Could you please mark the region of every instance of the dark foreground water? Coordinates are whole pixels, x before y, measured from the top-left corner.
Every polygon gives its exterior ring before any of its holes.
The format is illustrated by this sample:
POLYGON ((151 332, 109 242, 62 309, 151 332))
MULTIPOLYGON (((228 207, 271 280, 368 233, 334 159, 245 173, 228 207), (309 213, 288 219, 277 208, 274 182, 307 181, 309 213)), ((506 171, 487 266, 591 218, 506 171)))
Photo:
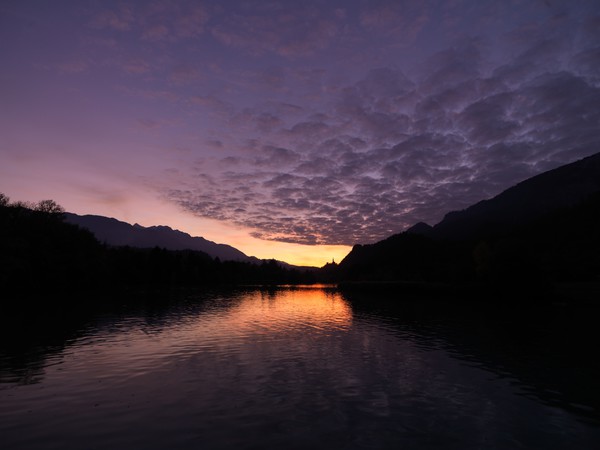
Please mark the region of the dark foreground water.
POLYGON ((123 305, 66 319, 59 316, 2 318, 3 331, 0 349, 0 448, 5 449, 154 449, 199 448, 206 449, 318 448, 565 449, 600 449, 600 374, 596 341, 597 312, 567 305, 550 305, 527 308, 454 304, 443 301, 344 295, 329 288, 290 288, 277 290, 253 290, 191 294, 179 299, 123 305))

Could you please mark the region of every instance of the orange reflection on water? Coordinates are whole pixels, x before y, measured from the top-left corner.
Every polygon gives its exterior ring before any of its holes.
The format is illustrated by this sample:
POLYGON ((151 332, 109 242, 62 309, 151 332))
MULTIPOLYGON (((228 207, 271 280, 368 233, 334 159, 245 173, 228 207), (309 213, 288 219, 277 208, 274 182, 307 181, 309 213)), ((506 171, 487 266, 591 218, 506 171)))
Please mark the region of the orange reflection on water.
POLYGON ((272 290, 254 290, 214 299, 214 303, 198 311, 191 310, 186 317, 158 323, 154 326, 143 325, 135 318, 130 322, 126 320, 115 330, 103 332, 101 345, 95 345, 96 336, 90 338, 89 345, 80 346, 78 353, 86 352, 85 365, 75 370, 89 371, 92 367, 99 373, 108 373, 112 376, 124 379, 157 370, 161 362, 168 368, 174 358, 188 357, 202 353, 206 359, 215 352, 250 363, 255 356, 255 350, 249 350, 266 342, 278 342, 287 348, 279 353, 294 349, 301 352, 297 347, 307 344, 306 336, 310 336, 311 340, 325 338, 337 332, 343 332, 351 327, 353 318, 350 304, 337 291, 319 286, 302 287, 289 287, 272 290))
POLYGON ((338 292, 320 287, 307 286, 273 290, 258 290, 244 295, 239 303, 232 307, 219 321, 219 327, 235 330, 236 334, 240 335, 306 331, 323 331, 338 330, 348 328, 352 323, 352 311, 349 305, 338 292))

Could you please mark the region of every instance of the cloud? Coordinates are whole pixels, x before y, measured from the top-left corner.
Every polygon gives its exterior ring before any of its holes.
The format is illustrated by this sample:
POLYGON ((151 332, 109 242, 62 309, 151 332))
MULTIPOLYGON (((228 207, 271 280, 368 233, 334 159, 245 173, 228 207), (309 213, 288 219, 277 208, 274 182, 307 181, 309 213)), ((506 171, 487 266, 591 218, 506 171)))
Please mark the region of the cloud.
POLYGON ((209 19, 210 15, 207 9, 195 2, 193 2, 191 7, 179 14, 175 22, 175 33, 182 38, 192 38, 201 35, 205 30, 205 25, 209 19))
POLYGON ((428 58, 421 68, 423 80, 420 84, 419 88, 424 93, 430 95, 463 83, 467 80, 480 79, 483 65, 482 49, 483 43, 477 39, 469 39, 454 47, 440 51, 428 58))
POLYGON ((128 31, 132 28, 135 20, 135 15, 132 8, 128 5, 122 4, 115 10, 107 10, 100 12, 93 17, 91 24, 93 28, 107 28, 121 32, 128 31))
POLYGON ((139 75, 147 73, 151 71, 151 65, 146 61, 142 59, 133 59, 124 63, 122 67, 125 72, 132 75, 139 75))
POLYGON ((169 37, 170 33, 168 28, 163 24, 156 24, 147 27, 143 30, 142 35, 142 40, 155 41, 159 41, 164 40, 169 37))
POLYGON ((80 73, 85 72, 89 69, 90 65, 88 62, 80 59, 65 62, 57 64, 56 67, 59 71, 63 73, 76 74, 80 73))
POLYGON ((92 28, 134 33, 142 40, 158 42, 162 41, 175 42, 186 39, 196 38, 205 32, 205 26, 211 16, 208 9, 198 2, 185 0, 173 1, 158 0, 150 2, 133 5, 121 4, 117 8, 103 10, 93 16, 90 24, 92 28))
POLYGON ((202 77, 201 71, 199 69, 188 64, 180 64, 173 67, 170 72, 169 77, 169 81, 173 84, 179 86, 183 86, 192 84, 200 80, 202 77))
MULTIPOLYGON (((463 208, 534 174, 596 151, 600 140, 597 125, 600 121, 600 90, 572 73, 560 72, 538 76, 514 89, 500 80, 473 79, 464 81, 471 87, 483 84, 505 87, 503 91, 486 96, 461 96, 462 86, 423 98, 411 115, 401 121, 390 106, 378 104, 379 95, 360 95, 357 108, 339 109, 338 121, 344 123, 348 129, 359 130, 359 138, 342 135, 343 125, 331 126, 320 122, 300 121, 286 131, 289 139, 297 144, 297 149, 263 146, 254 162, 243 162, 246 171, 244 177, 233 175, 219 184, 220 188, 211 195, 213 202, 187 203, 189 209, 200 215, 228 220, 254 228, 256 237, 308 244, 348 244, 377 241, 422 219, 434 223, 450 210, 463 208), (249 180, 265 179, 251 186, 244 200, 233 194, 249 180), (442 119, 438 123, 428 122, 424 129, 417 126, 434 108, 442 119), (393 145, 376 147, 381 132, 397 141, 393 145), (307 151, 300 143, 313 136, 318 145, 307 151), (252 172, 259 168, 268 168, 270 172, 252 172), (366 127, 367 117, 374 122, 366 127), (403 136, 393 130, 405 131, 403 136)), ((364 91, 368 76, 349 89, 354 93, 364 91)), ((405 89, 396 91, 400 97, 406 94, 405 89)))
POLYGON ((510 138, 519 126, 518 122, 510 118, 508 114, 508 110, 512 105, 512 95, 507 93, 502 93, 487 97, 472 103, 459 113, 457 118, 457 122, 462 129, 468 141, 477 145, 489 145, 510 138))
MULTIPOLYGON (((195 214, 232 222, 253 229, 256 238, 308 244, 342 244, 367 243, 383 239, 419 221, 437 223, 447 212, 467 207, 533 175, 597 152, 600 144, 600 86, 597 67, 598 44, 588 37, 578 44, 572 32, 562 41, 555 39, 569 18, 549 14, 546 22, 516 25, 516 30, 503 36, 512 39, 509 59, 501 48, 497 54, 490 55, 490 42, 482 38, 462 38, 428 56, 417 69, 405 72, 394 64, 366 70, 361 78, 324 90, 326 74, 309 67, 306 82, 300 83, 300 71, 284 68, 262 74, 263 85, 284 94, 292 79, 321 101, 303 102, 266 101, 236 112, 234 105, 224 108, 213 98, 196 98, 197 103, 214 109, 227 109, 229 123, 243 136, 225 149, 231 159, 220 159, 227 168, 225 173, 214 172, 209 182, 199 176, 211 169, 207 165, 196 168, 189 192, 169 191, 170 198, 195 214)), ((251 20, 236 32, 218 37, 224 43, 257 54, 280 53, 285 35, 276 30, 280 23, 265 25, 254 37, 247 36, 250 25, 261 25, 251 20), (272 33, 278 37, 272 43, 263 43, 272 33)), ((407 33, 407 39, 421 31, 399 30, 391 18, 406 21, 410 14, 386 5, 382 10, 360 15, 361 26, 376 33, 407 33)), ((431 20, 426 10, 422 21, 431 20)), ((491 14, 489 24, 497 23, 491 14)))
POLYGON ((160 128, 162 124, 159 121, 151 119, 138 119, 137 122, 142 128, 150 130, 160 128))
POLYGON ((272 53, 291 58, 310 55, 329 46, 331 41, 337 35, 339 17, 334 11, 324 10, 306 5, 288 5, 284 8, 277 3, 247 2, 245 8, 231 11, 211 28, 212 36, 226 46, 240 49, 254 55, 260 55, 272 53))
POLYGON ((363 10, 360 15, 360 23, 367 31, 382 34, 393 37, 396 45, 405 47, 413 44, 424 27, 430 20, 429 16, 430 14, 429 7, 426 3, 400 2, 382 2, 377 5, 363 10))
POLYGON ((171 90, 157 89, 151 89, 135 88, 124 86, 118 86, 116 89, 117 92, 130 96, 147 100, 175 103, 182 101, 181 97, 172 91, 171 90))
POLYGON ((572 58, 571 63, 577 72, 579 74, 587 78, 597 85, 600 81, 600 46, 598 47, 592 48, 576 53, 572 58))
MULTIPOLYGON (((600 140, 600 19, 597 2, 502 2, 382 0, 328 3, 321 1, 247 0, 221 3, 189 0, 118 1, 94 2, 86 8, 89 20, 74 24, 82 9, 58 9, 49 15, 33 7, 22 8, 22 16, 12 13, 8 31, 20 29, 6 57, 11 82, 4 87, 17 106, 12 113, 47 126, 32 128, 57 130, 51 124, 86 117, 136 155, 144 148, 149 152, 136 170, 155 173, 157 163, 169 170, 163 187, 172 200, 193 213, 250 227, 262 238, 308 243, 349 244, 379 240, 422 220, 435 224, 450 210, 461 209, 530 176, 598 151, 600 140), (28 72, 32 67, 58 71, 60 76, 28 72), (60 22, 72 27, 49 36, 60 22), (38 86, 18 82, 26 79, 38 86)), ((68 128, 86 140, 79 148, 105 145, 80 127, 68 128)), ((47 147, 61 148, 61 136, 47 147)))
POLYGON ((300 155, 294 151, 289 149, 267 145, 263 147, 262 151, 259 157, 255 161, 256 166, 268 166, 280 168, 280 169, 293 164, 299 161, 300 155))
POLYGON ((209 111, 214 115, 226 119, 228 119, 233 116, 235 109, 231 103, 224 101, 217 97, 212 95, 197 95, 189 98, 188 102, 194 105, 200 106, 207 109, 209 111))
MULTIPOLYGON (((159 119, 141 118, 136 119, 136 123, 140 129, 147 130, 157 130, 161 129, 165 127, 169 127, 173 126, 179 122, 173 119, 159 119)), ((172 149, 174 150, 182 152, 188 151, 181 148, 176 147, 172 149)))

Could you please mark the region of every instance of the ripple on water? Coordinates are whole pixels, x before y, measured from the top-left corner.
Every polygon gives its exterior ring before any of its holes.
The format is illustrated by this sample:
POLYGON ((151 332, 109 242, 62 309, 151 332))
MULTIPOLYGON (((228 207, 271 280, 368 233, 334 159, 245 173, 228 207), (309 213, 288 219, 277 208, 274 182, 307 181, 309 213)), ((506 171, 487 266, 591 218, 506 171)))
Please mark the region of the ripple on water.
POLYGON ((45 352, 42 345, 19 365, 5 354, 1 354, 0 435, 10 448, 185 448, 201 445, 207 448, 331 448, 398 448, 509 448, 516 447, 559 448, 588 448, 600 442, 598 427, 582 421, 579 412, 594 414, 593 407, 579 401, 563 407, 542 402, 535 382, 511 370, 506 358, 476 346, 478 335, 461 334, 461 324, 444 322, 367 310, 362 306, 357 312, 345 298, 332 290, 288 289, 199 298, 158 312, 102 316, 60 346, 45 352))

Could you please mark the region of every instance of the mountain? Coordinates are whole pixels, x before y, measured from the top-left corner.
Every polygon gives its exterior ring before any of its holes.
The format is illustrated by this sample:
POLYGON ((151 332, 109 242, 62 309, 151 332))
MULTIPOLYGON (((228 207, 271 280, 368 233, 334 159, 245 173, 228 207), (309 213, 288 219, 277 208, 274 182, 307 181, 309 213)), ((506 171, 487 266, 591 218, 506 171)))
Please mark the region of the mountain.
POLYGON ((505 231, 509 228, 528 222, 557 210, 575 206, 596 192, 600 191, 600 152, 581 160, 554 169, 528 179, 506 190, 491 199, 482 201, 461 211, 449 212, 441 222, 433 227, 431 236, 447 239, 476 239, 492 233, 505 231))
POLYGON ((98 240, 113 246, 127 246, 141 248, 149 248, 158 247, 170 250, 192 250, 204 252, 214 258, 219 258, 223 261, 227 260, 251 262, 257 262, 260 260, 248 256, 234 247, 224 244, 218 244, 200 237, 193 237, 186 233, 171 228, 167 226, 160 226, 144 227, 138 224, 131 225, 113 218, 94 215, 79 215, 71 213, 66 213, 65 218, 67 222, 77 225, 92 232, 98 240))
POLYGON ((516 282, 522 284, 542 280, 600 280, 600 170, 600 153, 552 170, 526 180, 506 190, 492 199, 482 201, 464 210, 448 213, 441 222, 432 227, 420 222, 404 232, 371 245, 356 245, 339 265, 338 278, 342 280, 382 281, 459 282, 479 280, 489 281, 499 285, 516 282))
POLYGON ((408 233, 425 236, 431 236, 433 233, 433 227, 432 227, 426 223, 422 222, 418 222, 418 223, 404 231, 408 233))
MULTIPOLYGON (((221 261, 202 251, 186 249, 145 248, 103 245, 91 231, 73 223, 77 220, 82 223, 108 225, 104 230, 106 237, 115 232, 120 243, 132 242, 139 244, 148 244, 144 239, 168 236, 171 240, 162 239, 163 244, 173 247, 187 248, 199 243, 204 245, 208 242, 164 227, 143 228, 104 217, 65 215, 60 207, 53 209, 25 204, 21 202, 10 203, 5 201, 0 203, 0 315, 7 309, 33 308, 44 312, 56 308, 85 308, 95 301, 80 292, 109 293, 117 298, 125 291, 152 288, 182 287, 289 284, 302 284, 316 282, 316 277, 312 271, 283 266, 275 260, 221 261)), ((211 243, 207 249, 227 250, 219 254, 224 257, 240 255, 229 247, 211 243)), ((111 301, 102 294, 96 301, 111 301)))

